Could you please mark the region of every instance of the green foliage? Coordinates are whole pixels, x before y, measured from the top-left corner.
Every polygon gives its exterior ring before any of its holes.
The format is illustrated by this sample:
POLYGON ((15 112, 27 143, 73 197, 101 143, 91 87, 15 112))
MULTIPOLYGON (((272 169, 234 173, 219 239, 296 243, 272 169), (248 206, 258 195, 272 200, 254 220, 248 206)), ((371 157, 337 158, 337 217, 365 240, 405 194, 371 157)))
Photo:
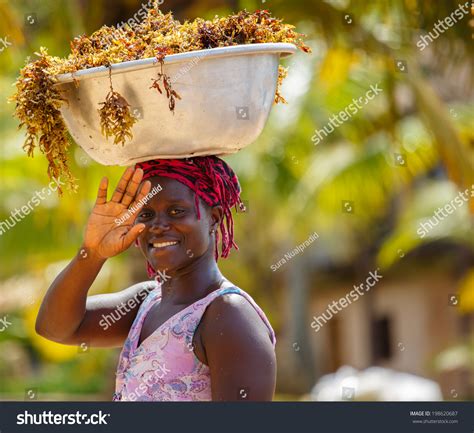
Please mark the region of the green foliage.
MULTIPOLYGON (((449 15, 458 5, 455 1, 387 1, 360 2, 273 0, 264 5, 258 1, 240 2, 239 7, 269 7, 273 14, 295 24, 308 34, 314 55, 298 54, 283 62, 292 68, 281 93, 290 104, 275 106, 262 136, 245 150, 227 158, 239 176, 250 212, 235 215, 235 234, 240 250, 220 262, 222 272, 254 296, 268 314, 277 331, 286 326, 283 310, 293 290, 283 279, 284 271, 271 272, 270 265, 316 230, 321 238, 303 254, 319 255, 336 264, 350 263, 369 250, 374 263, 389 267, 412 249, 434 239, 447 238, 462 244, 473 235, 467 206, 429 236, 422 239, 416 233, 419 223, 453 198, 461 187, 456 184, 474 165, 472 120, 473 108, 468 91, 459 90, 463 84, 468 90, 472 74, 470 32, 466 18, 431 44, 431 56, 423 56, 414 45, 421 31, 430 31, 437 20, 449 15), (378 82, 382 92, 315 146, 311 139, 316 130, 326 125, 330 116, 342 110, 378 82), (407 59, 408 74, 402 73, 395 67, 395 59, 407 59), (347 212, 343 202, 353 203, 353 212, 347 212), (396 155, 402 155, 406 164, 400 164, 396 155), (457 84, 445 90, 448 81, 457 84), (439 87, 439 77, 443 77, 443 86, 439 87)), ((0 236, 0 279, 41 270, 53 262, 69 259, 80 245, 83 229, 101 177, 106 174, 114 185, 123 169, 115 167, 103 167, 93 162, 75 145, 68 150, 79 185, 77 193, 67 193, 60 199, 52 194, 13 229, 0 236)), ((11 86, 26 58, 44 44, 55 55, 64 55, 68 49, 67 42, 87 27, 89 32, 102 24, 108 15, 104 1, 91 2, 88 10, 81 10, 78 1, 41 2, 36 7, 39 24, 31 29, 23 24, 24 14, 30 12, 28 4, 0 2, 1 36, 8 33, 15 44, 0 54, 0 97, 4 101, 14 91, 11 86)), ((20 148, 24 138, 12 118, 13 105, 0 104, 0 129, 2 133, 0 161, 0 221, 8 218, 12 209, 27 203, 37 190, 47 187, 46 162, 41 158, 27 158, 20 148)), ((94 392, 106 385, 95 374, 85 374, 83 383, 69 383, 74 369, 110 369, 110 359, 100 353, 89 358, 46 366, 38 382, 48 390, 60 388, 72 392, 94 392)), ((197 1, 174 13, 210 18, 215 9, 230 10, 228 3, 197 1)), ((131 272, 138 265, 127 251, 119 262, 131 272)), ((28 336, 14 340, 28 347, 28 336)), ((15 390, 13 381, 6 388, 15 390)))

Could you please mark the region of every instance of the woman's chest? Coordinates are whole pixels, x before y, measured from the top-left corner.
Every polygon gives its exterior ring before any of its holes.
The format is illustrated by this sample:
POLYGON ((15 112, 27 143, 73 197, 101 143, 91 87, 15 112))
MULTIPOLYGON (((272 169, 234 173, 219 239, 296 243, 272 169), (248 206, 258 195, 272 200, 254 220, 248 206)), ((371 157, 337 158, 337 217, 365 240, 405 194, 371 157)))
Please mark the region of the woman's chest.
POLYGON ((157 336, 164 335, 168 336, 161 343, 168 345, 170 336, 175 340, 173 344, 176 345, 179 339, 179 345, 185 347, 187 353, 194 352, 199 361, 207 365, 207 360, 201 338, 201 332, 199 324, 201 319, 200 315, 194 315, 191 306, 196 304, 182 305, 172 305, 162 304, 159 300, 158 303, 152 306, 147 312, 143 321, 137 345, 136 347, 141 348, 142 343, 150 337, 156 334, 157 336))
POLYGON ((143 321, 139 339, 138 346, 146 339, 150 336, 162 326, 188 307, 188 305, 174 305, 158 302, 157 304, 153 305, 147 313, 143 321))

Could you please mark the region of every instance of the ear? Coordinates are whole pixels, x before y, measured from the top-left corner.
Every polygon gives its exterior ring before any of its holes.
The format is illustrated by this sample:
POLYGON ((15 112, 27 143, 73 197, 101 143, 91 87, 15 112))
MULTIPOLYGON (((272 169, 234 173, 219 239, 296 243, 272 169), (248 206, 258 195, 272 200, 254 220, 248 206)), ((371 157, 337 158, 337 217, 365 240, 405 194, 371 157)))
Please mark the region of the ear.
POLYGON ((223 207, 220 205, 216 205, 211 208, 211 213, 210 215, 211 219, 211 223, 210 228, 216 230, 219 226, 223 218, 224 214, 223 207))

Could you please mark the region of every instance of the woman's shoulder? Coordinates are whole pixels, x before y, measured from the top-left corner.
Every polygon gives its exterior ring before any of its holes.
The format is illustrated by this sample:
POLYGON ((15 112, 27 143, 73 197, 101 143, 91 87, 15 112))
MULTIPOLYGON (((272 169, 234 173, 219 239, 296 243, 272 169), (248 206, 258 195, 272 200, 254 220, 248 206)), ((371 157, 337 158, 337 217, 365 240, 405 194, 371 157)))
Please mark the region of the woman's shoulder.
MULTIPOLYGON (((240 332, 248 333, 255 336, 260 335, 269 336, 271 341, 275 341, 274 332, 268 319, 263 311, 250 294, 241 288, 226 280, 222 287, 215 292, 207 307, 203 317, 204 327, 206 323, 213 324, 219 323, 220 332, 223 331, 232 332, 232 329, 240 329, 240 332)), ((213 326, 214 331, 217 328, 213 326)))

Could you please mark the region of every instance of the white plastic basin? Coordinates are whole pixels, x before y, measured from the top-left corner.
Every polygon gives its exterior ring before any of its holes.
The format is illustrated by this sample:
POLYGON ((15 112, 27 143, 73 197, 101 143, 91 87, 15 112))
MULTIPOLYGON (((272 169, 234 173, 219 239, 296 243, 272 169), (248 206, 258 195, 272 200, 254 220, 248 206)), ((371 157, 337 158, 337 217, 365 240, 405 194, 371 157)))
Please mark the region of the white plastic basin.
POLYGON ((113 138, 106 139, 101 132, 98 109, 109 91, 109 70, 105 67, 86 69, 70 74, 57 75, 58 84, 65 100, 61 110, 71 135, 92 159, 103 165, 128 165, 154 158, 180 158, 204 155, 222 155, 234 153, 253 142, 260 135, 268 118, 274 99, 278 76, 279 57, 293 54, 298 49, 291 43, 270 43, 232 46, 170 55, 165 58, 163 70, 170 77, 174 88, 183 99, 177 101, 174 114, 169 110, 167 97, 150 88, 160 69, 160 65, 155 58, 119 63, 111 66, 113 88, 126 98, 137 121, 133 127, 133 138, 124 144, 113 144, 113 138), (73 79, 80 85, 75 86, 73 79))

